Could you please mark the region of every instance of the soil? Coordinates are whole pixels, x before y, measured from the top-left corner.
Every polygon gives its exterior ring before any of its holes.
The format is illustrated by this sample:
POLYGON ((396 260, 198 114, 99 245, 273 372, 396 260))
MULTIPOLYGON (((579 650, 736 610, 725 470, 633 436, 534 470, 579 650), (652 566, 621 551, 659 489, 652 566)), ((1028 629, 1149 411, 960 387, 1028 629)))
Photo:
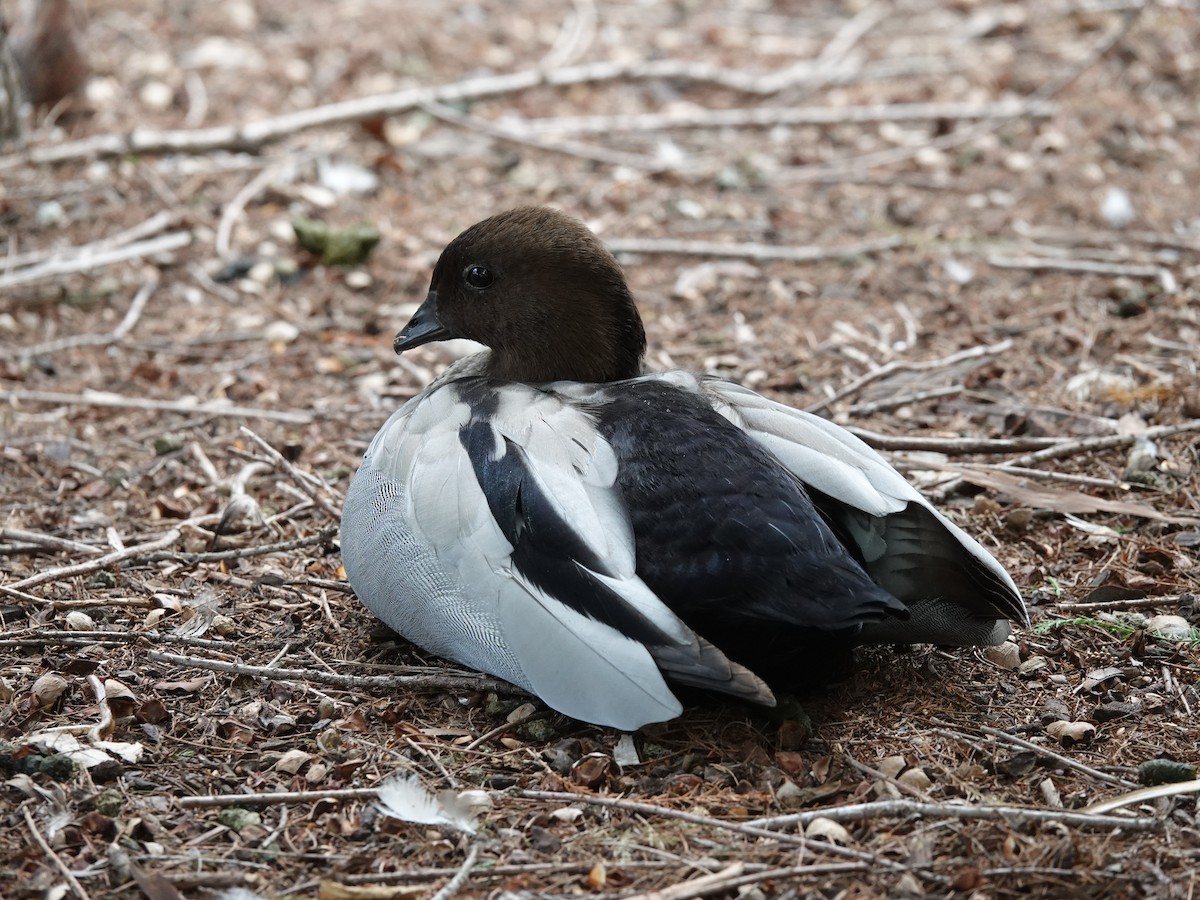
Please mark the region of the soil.
POLYGON ((0 669, 0 872, 6 897, 198 897, 237 887, 265 896, 660 897, 1192 897, 1197 889, 1200 597, 1200 351, 1200 23, 1194 3, 1075 2, 725 3, 382 2, 149 4, 92 0, 80 38, 93 70, 81 111, 39 113, 25 142, 0 157, 0 669), (391 411, 454 357, 438 345, 393 357, 390 339, 423 296, 436 254, 459 230, 494 212, 533 201, 572 211, 618 248, 646 320, 652 365, 712 371, 869 432, 899 466, 1015 575, 1034 620, 1003 653, 923 647, 864 651, 850 679, 772 712, 695 696, 682 716, 629 737, 560 717, 516 691, 432 657, 386 631, 355 600, 340 569, 336 509, 367 442, 391 411), (394 771, 415 773, 428 788, 487 792, 477 835, 383 816, 368 792, 206 804, 197 797, 373 788, 394 771), (426 107, 398 100, 312 128, 290 119, 268 140, 201 144, 197 129, 265 120, 359 97, 460 82, 470 88, 426 107), (343 230, 369 223, 380 239, 366 261, 338 265, 296 242, 297 215, 343 230), (111 263, 73 253, 131 230, 120 244, 162 239, 157 249, 111 263), (1090 807, 1162 779, 1183 780, 1174 793, 1102 811, 1090 807), (147 148, 172 128, 183 149, 124 152, 135 129, 147 148), (727 252, 664 252, 660 239, 723 243, 727 252), (549 75, 518 86, 498 76, 540 68, 549 75), (1142 765, 1163 757, 1182 764, 1157 775, 1142 765), (100 755, 80 763, 63 735, 100 755), (388 687, 366 676, 421 676, 388 687), (812 261, 776 257, 813 247, 812 261))

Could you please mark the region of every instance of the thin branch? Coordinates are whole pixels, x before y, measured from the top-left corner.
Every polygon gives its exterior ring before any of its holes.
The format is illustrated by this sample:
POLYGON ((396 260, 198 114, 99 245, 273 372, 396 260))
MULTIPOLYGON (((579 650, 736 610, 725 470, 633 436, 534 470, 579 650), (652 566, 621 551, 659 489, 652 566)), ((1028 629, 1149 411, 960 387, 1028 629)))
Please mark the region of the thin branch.
POLYGON ((1005 453, 1032 450, 1055 449, 1070 439, 1049 437, 1027 437, 994 439, 980 438, 957 438, 913 437, 901 435, 887 435, 852 426, 846 426, 846 429, 874 448, 891 451, 934 451, 949 455, 1005 453))
MULTIPOLYGON (((1000 742, 1022 749, 1032 751, 1066 768, 1082 773, 1099 782, 1122 787, 1131 787, 1136 786, 1133 782, 1101 771, 1007 732, 987 726, 979 726, 978 730, 1000 742)), ((936 732, 952 739, 971 741, 972 737, 950 727, 951 723, 945 723, 933 720, 944 727, 935 729, 936 732)))
POLYGON ((132 227, 115 233, 83 246, 60 248, 52 250, 42 250, 5 257, 3 261, 4 270, 9 271, 50 260, 64 260, 91 253, 97 250, 122 246, 157 234, 172 224, 178 217, 178 213, 167 211, 160 211, 142 222, 132 227))
POLYGON ((1173 594, 1106 601, 1090 602, 1064 602, 1054 603, 1052 608, 1056 611, 1071 613, 1084 613, 1126 609, 1149 608, 1183 603, 1188 594, 1173 594))
MULTIPOLYGON (((241 645, 233 641, 218 640, 155 632, 118 631, 113 630, 77 631, 49 630, 40 625, 21 630, 6 632, 6 637, 0 640, 0 647, 34 647, 60 644, 83 646, 118 646, 145 642, 153 644, 177 644, 217 650, 233 651, 239 649, 241 645)), ((98 606, 98 601, 92 600, 88 601, 91 606, 98 606)), ((268 646, 267 642, 260 642, 258 646, 268 646)), ((107 605, 113 601, 100 601, 107 605)))
POLYGON ((604 242, 612 253, 662 254, 742 258, 760 261, 779 260, 800 263, 857 256, 889 250, 905 244, 904 238, 887 237, 837 247, 807 246, 789 247, 752 243, 727 244, 715 242, 666 239, 615 239, 604 242))
POLYGON ((116 328, 106 334, 92 335, 76 335, 15 350, 0 350, 0 358, 29 358, 85 346, 110 346, 118 343, 131 331, 138 321, 147 303, 159 285, 160 278, 156 269, 137 292, 127 312, 116 328))
POLYGON ((1051 226, 1035 226, 1018 220, 1013 225, 1014 230, 1021 236, 1038 240, 1063 242, 1075 245, 1092 245, 1111 246, 1114 241, 1133 242, 1171 249, 1193 252, 1200 252, 1200 240, 1159 232, 1135 230, 1122 230, 1118 232, 1109 230, 1089 230, 1069 229, 1051 226))
POLYGON ((987 264, 997 268, 1020 269, 1034 271, 1058 271, 1162 280, 1165 274, 1169 276, 1169 271, 1161 266, 1125 264, 1078 259, 1049 259, 1038 257, 1015 257, 996 255, 986 257, 987 264))
POLYGON ((193 553, 161 552, 155 553, 147 557, 146 562, 173 561, 188 568, 201 563, 241 559, 273 553, 281 553, 312 546, 316 546, 329 543, 337 531, 337 525, 323 527, 317 534, 278 542, 224 550, 193 553))
POLYGON ((1093 814, 1103 814, 1122 807, 1164 797, 1188 794, 1200 793, 1200 780, 1192 780, 1142 788, 1112 799, 1096 803, 1085 808, 1082 812, 1093 814))
POLYGON ((130 397, 107 392, 91 391, 75 394, 41 391, 0 390, 0 402, 15 403, 44 403, 58 405, 81 405, 98 407, 181 413, 188 415, 206 415, 222 417, 239 417, 251 419, 264 419, 299 425, 310 424, 313 418, 311 414, 295 411, 260 409, 213 402, 172 401, 130 397))
MULTIPOLYGON (((708 882, 702 877, 628 899, 635 900, 639 897, 649 900, 681 900, 685 898, 708 896, 712 894, 733 892, 736 897, 739 888, 770 880, 784 882, 816 876, 869 871, 869 864, 862 862, 826 863, 774 868, 765 867, 760 871, 724 879, 715 878, 723 873, 713 873, 714 881, 708 882)), ((745 870, 752 867, 748 865, 742 865, 745 870)))
MULTIPOLYGON (((475 878, 494 878, 536 875, 586 874, 594 867, 594 862, 546 862, 487 866, 475 870, 475 878)), ((339 882, 350 885, 403 883, 452 876, 459 868, 439 867, 408 868, 385 872, 373 872, 339 875, 339 882)), ((620 863, 621 869, 654 870, 664 869, 673 862, 662 860, 625 860, 620 863)), ((748 866, 758 869, 766 866, 748 866)))
POLYGON ((822 852, 867 863, 896 872, 911 872, 927 879, 943 883, 946 879, 926 870, 902 865, 884 857, 823 841, 810 841, 799 835, 786 834, 746 823, 734 822, 665 807, 618 798, 556 791, 521 790, 517 795, 528 799, 587 804, 620 809, 643 815, 677 819, 694 824, 730 831, 753 837, 766 838, 793 844, 808 851, 822 852))
POLYGON ((465 884, 478 858, 479 852, 479 845, 473 842, 470 847, 466 858, 456 874, 439 890, 432 896, 430 900, 450 900, 465 884))
POLYGON ((80 900, 90 900, 90 896, 70 869, 56 853, 42 835, 39 830, 34 819, 27 806, 23 806, 22 811, 28 828, 36 842, 46 857, 65 879, 80 900))
POLYGON ((23 590, 49 583, 89 574, 116 566, 131 560, 138 560, 153 552, 174 545, 182 535, 181 529, 173 528, 158 539, 110 553, 82 563, 46 570, 22 580, 10 583, 7 587, 14 590, 23 590))
MULTIPOLYGON (((1003 463, 996 464, 960 462, 953 464, 938 464, 936 468, 952 471, 962 470, 995 471, 1002 472, 1008 475, 1018 475, 1032 480, 1053 481, 1129 493, 1134 487, 1144 487, 1134 483, 1064 472, 1019 466, 1003 463)), ((913 459, 903 460, 892 459, 893 462, 902 462, 913 468, 930 468, 930 461, 913 459)))
POLYGON ((289 669, 233 663, 201 657, 186 656, 147 650, 145 658, 153 661, 253 677, 264 677, 275 681, 290 680, 330 685, 350 690, 366 690, 463 691, 493 692, 508 695, 528 695, 523 689, 502 680, 481 675, 430 674, 408 675, 364 676, 343 675, 308 669, 289 669))
POLYGON ((378 788, 350 788, 321 790, 243 794, 206 795, 180 797, 176 800, 180 806, 186 808, 226 807, 231 806, 267 806, 281 804, 311 802, 334 799, 376 799, 379 794, 378 788))
POLYGON ((1054 114, 1054 105, 1044 101, 1021 101, 1007 100, 991 103, 905 103, 831 107, 759 107, 732 109, 684 109, 661 113, 564 117, 530 119, 510 126, 514 131, 528 135, 605 134, 656 131, 669 129, 702 128, 773 127, 779 125, 834 125, 937 120, 942 121, 1024 117, 1045 118, 1054 114))
POLYGON ((806 407, 806 411, 816 413, 840 400, 857 393, 868 385, 898 372, 910 372, 943 369, 952 367, 962 362, 999 355, 1010 350, 1013 344, 1012 339, 1006 339, 995 344, 975 346, 937 359, 916 361, 902 360, 895 360, 866 373, 828 397, 806 407))
POLYGON ((1153 818, 1134 819, 1065 810, 996 805, 976 806, 926 802, 906 799, 896 799, 833 807, 825 807, 787 815, 753 820, 747 824, 766 829, 808 824, 816 818, 825 818, 839 822, 872 820, 890 816, 917 816, 922 818, 983 819, 1003 821, 1015 824, 1052 821, 1079 827, 1112 829, 1149 830, 1161 828, 1161 821, 1153 818))
POLYGON ((630 897, 626 900, 683 900, 703 896, 712 892, 728 890, 733 882, 741 879, 745 871, 745 863, 738 861, 717 872, 713 872, 663 888, 630 897))
POLYGON ((1055 444, 1013 459, 1001 464, 1005 467, 1031 466, 1036 463, 1094 451, 1130 447, 1140 438, 1153 439, 1200 431, 1200 419, 1192 419, 1185 422, 1169 425, 1155 426, 1135 434, 1107 435, 1057 441, 1055 444))
POLYGON ((297 156, 289 155, 267 166, 240 190, 222 211, 215 238, 215 252, 220 259, 228 259, 231 254, 232 232, 246 205, 256 196, 271 184, 274 179, 289 169, 294 169, 315 155, 311 150, 297 156))
POLYGON ((104 551, 94 546, 71 540, 41 533, 15 528, 5 527, 0 529, 0 540, 10 540, 37 545, 48 549, 90 555, 101 555, 104 551))
POLYGON ((888 399, 851 405, 846 412, 852 415, 868 415, 891 410, 908 405, 960 394, 966 389, 962 384, 956 384, 905 394, 897 395, 888 399))
POLYGON ((295 485, 337 523, 341 521, 341 510, 332 505, 324 494, 329 491, 328 485, 315 476, 296 467, 271 445, 246 426, 241 426, 239 430, 268 455, 275 469, 281 469, 291 476, 295 485))
POLYGON ((191 232, 171 232, 159 237, 122 246, 110 248, 92 246, 80 248, 80 252, 65 258, 54 258, 0 277, 0 291, 43 279, 85 272, 120 262, 175 250, 189 245, 193 239, 191 232))
POLYGON ((114 718, 108 702, 107 694, 104 686, 96 675, 90 673, 86 680, 93 690, 93 694, 97 702, 99 721, 88 729, 87 733, 91 741, 100 741, 109 739, 112 735, 114 724, 114 718))
POLYGON ((447 105, 431 101, 420 105, 423 109, 440 120, 456 126, 470 129, 494 138, 545 151, 567 155, 591 161, 654 172, 675 167, 649 156, 608 149, 576 141, 543 139, 505 121, 498 122, 463 113, 447 105))

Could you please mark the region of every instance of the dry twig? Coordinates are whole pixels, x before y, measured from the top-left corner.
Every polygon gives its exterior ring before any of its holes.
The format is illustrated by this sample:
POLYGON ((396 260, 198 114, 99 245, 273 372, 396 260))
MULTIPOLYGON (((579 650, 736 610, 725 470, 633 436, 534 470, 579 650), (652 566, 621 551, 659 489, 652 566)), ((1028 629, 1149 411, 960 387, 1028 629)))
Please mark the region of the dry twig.
POLYGON ((290 475, 297 487, 317 504, 336 524, 341 518, 341 510, 332 505, 323 492, 329 491, 329 487, 323 481, 312 474, 298 468, 289 461, 271 445, 246 426, 241 426, 239 430, 269 456, 272 463, 276 469, 281 469, 290 475))
POLYGON ((529 136, 572 134, 611 134, 687 128, 772 127, 778 125, 830 125, 937 120, 942 121, 1023 117, 1028 118, 1044 118, 1053 115, 1054 106, 1046 102, 1001 101, 996 103, 908 103, 821 107, 757 107, 741 109, 686 109, 668 112, 603 116, 586 116, 531 119, 508 126, 511 131, 529 136))
POLYGON ((57 405, 80 405, 97 407, 181 413, 189 415, 204 415, 226 417, 258 418, 299 425, 308 424, 312 421, 312 414, 295 411, 262 409, 233 405, 224 402, 172 401, 130 397, 107 392, 91 391, 75 394, 41 391, 3 390, 0 394, 0 401, 11 403, 41 403, 57 405))
POLYGON ((829 396, 806 407, 807 412, 818 412, 838 401, 857 393, 870 384, 900 372, 928 371, 953 367, 962 362, 994 356, 1007 352, 1013 346, 1010 338, 992 345, 982 345, 968 348, 938 359, 918 361, 895 360, 871 370, 829 396))
POLYGON ((120 262, 172 251, 189 245, 192 241, 192 232, 173 232, 163 236, 116 247, 94 245, 80 248, 70 256, 49 259, 40 264, 24 268, 6 275, 0 275, 0 291, 44 279, 90 271, 120 262))
POLYGON ((90 896, 69 868, 57 854, 41 834, 32 815, 29 810, 28 806, 23 806, 22 811, 27 826, 35 841, 46 857, 60 873, 80 900, 90 900, 90 896))
POLYGON ((174 527, 156 540, 151 541, 101 556, 82 563, 46 570, 30 577, 11 583, 7 587, 13 590, 22 590, 48 583, 88 574, 119 565, 132 560, 138 560, 155 551, 171 546, 179 540, 182 534, 180 529, 174 527))
MULTIPOLYGON (((987 726, 979 726, 979 731, 999 741, 1022 749, 1032 751, 1042 756, 1053 760, 1064 767, 1082 773, 1099 782, 1124 787, 1134 786, 1133 782, 1101 771, 1007 732, 987 726)), ((935 729, 936 732, 952 739, 970 741, 971 737, 950 727, 950 723, 933 720, 944 727, 935 729)))
POLYGON ((440 889, 432 896, 431 900, 448 900, 456 894, 465 884, 478 858, 479 850, 478 844, 472 842, 466 858, 456 874, 440 889))
POLYGON ((136 294, 128 310, 120 323, 109 333, 97 335, 76 335, 15 350, 0 350, 0 358, 6 357, 13 358, 17 357, 30 358, 79 347, 88 346, 109 346, 121 342, 137 323, 147 303, 157 288, 160 280, 156 269, 136 294))
POLYGON ((571 802, 615 808, 644 815, 677 819, 691 823, 735 832, 751 837, 764 837, 794 844, 808 851, 816 851, 868 863, 897 872, 911 872, 929 880, 944 882, 944 878, 922 868, 904 866, 879 855, 823 841, 810 841, 799 835, 792 835, 745 823, 734 822, 660 806, 612 797, 552 791, 522 790, 519 795, 528 799, 561 802, 571 802))
POLYGON ((1162 824, 1158 819, 1134 819, 1058 809, 1045 809, 999 805, 984 805, 976 806, 926 802, 907 799, 895 799, 833 807, 825 807, 787 815, 753 820, 749 824, 759 828, 779 828, 797 824, 805 825, 817 818, 824 818, 839 822, 870 820, 891 816, 917 816, 922 818, 983 819, 1006 821, 1017 823, 1055 821, 1067 825, 1087 828, 1149 830, 1160 828, 1162 824))
POLYGON ((605 242, 612 253, 661 254, 742 258, 760 261, 784 261, 803 263, 864 255, 893 249, 904 244, 904 239, 897 237, 887 237, 836 247, 807 246, 787 247, 753 243, 725 244, 717 242, 637 238, 609 240, 605 242))
POLYGON ((289 669, 241 664, 200 657, 186 656, 147 650, 146 658, 153 661, 255 677, 264 677, 275 681, 288 680, 324 684, 352 690, 469 691, 494 692, 509 695, 525 695, 526 691, 502 680, 481 675, 429 674, 370 676, 341 675, 310 669, 289 669))

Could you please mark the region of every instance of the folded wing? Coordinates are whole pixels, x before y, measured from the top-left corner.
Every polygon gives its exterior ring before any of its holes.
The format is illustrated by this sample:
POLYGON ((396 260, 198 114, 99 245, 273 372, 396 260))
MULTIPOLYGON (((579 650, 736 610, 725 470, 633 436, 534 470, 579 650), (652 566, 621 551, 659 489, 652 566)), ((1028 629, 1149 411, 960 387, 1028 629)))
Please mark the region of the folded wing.
POLYGON ((873 449, 841 427, 818 416, 785 406, 732 383, 706 378, 698 383, 716 410, 745 431, 804 483, 816 504, 854 548, 870 577, 909 606, 911 615, 907 621, 891 619, 864 625, 859 638, 864 642, 922 642, 964 645, 999 643, 1009 634, 1008 619, 1026 625, 1028 616, 1019 591, 1011 577, 986 549, 942 514, 873 449))

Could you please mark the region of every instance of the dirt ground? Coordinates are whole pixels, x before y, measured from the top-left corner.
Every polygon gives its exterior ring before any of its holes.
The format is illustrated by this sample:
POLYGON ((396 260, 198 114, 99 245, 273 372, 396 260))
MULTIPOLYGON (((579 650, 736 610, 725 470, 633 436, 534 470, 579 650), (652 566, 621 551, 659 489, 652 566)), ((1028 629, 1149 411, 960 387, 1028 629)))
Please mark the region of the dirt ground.
POLYGON ((199 5, 90 0, 82 36, 93 70, 84 114, 39 124, 0 155, 0 641, 0 892, 9 897, 174 898, 243 888, 263 896, 438 897, 1193 897, 1200 882, 1200 806, 1189 765, 1147 772, 1148 760, 1199 761, 1200 431, 1200 19, 1195 2, 786 2, 464 2, 221 0, 199 5), (678 720, 622 735, 566 719, 396 639, 355 602, 340 571, 336 509, 368 440, 390 412, 453 357, 440 345, 393 357, 390 339, 424 294, 433 260, 451 236, 485 215, 530 201, 555 204, 583 218, 619 250, 646 320, 653 364, 713 371, 864 430, 1015 574, 1034 619, 1002 653, 888 647, 864 654, 852 679, 772 714, 699 696, 678 720), (368 791, 394 771, 415 773, 429 789, 483 790, 478 835, 382 816, 368 791), (368 223, 381 238, 366 262, 338 265, 296 244, 297 215, 343 230, 368 223), (1097 806, 1170 778, 1174 793, 1097 806))

